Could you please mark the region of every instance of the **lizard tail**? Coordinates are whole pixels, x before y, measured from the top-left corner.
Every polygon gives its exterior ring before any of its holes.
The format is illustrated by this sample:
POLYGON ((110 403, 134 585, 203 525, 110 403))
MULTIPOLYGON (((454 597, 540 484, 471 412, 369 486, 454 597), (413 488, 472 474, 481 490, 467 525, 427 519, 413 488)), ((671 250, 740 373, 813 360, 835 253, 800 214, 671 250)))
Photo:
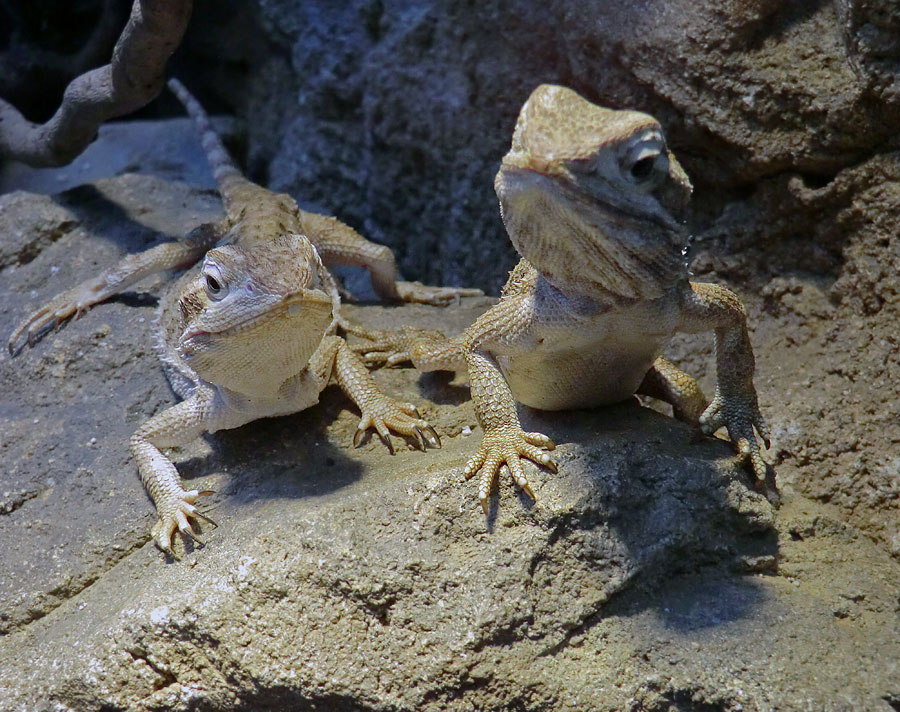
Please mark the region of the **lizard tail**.
POLYGON ((220 138, 211 126, 208 115, 197 100, 178 79, 170 78, 167 84, 170 89, 184 106, 188 114, 198 127, 201 133, 201 141, 213 174, 218 189, 225 203, 229 204, 235 186, 247 182, 222 143, 220 138))

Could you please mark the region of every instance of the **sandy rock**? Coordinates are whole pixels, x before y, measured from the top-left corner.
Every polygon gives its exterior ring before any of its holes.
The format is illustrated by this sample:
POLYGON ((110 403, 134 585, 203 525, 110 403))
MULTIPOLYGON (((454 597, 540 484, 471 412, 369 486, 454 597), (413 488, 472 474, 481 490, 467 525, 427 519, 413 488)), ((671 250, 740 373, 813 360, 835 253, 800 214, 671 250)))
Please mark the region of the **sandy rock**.
MULTIPOLYGON (((357 418, 339 392, 330 388, 315 409, 202 439, 175 454, 182 473, 198 486, 217 490, 209 509, 221 526, 202 532, 209 545, 169 564, 148 539, 153 513, 127 453, 126 439, 139 423, 174 400, 149 348, 157 279, 143 291, 108 302, 0 366, 4 477, 0 522, 2 615, 0 709, 315 709, 342 710, 665 709, 689 700, 713 709, 826 708, 840 693, 858 710, 893 704, 900 690, 897 672, 886 663, 897 658, 896 561, 818 504, 793 499, 784 518, 752 487, 722 441, 693 442, 689 427, 632 403, 593 412, 546 414, 523 410, 526 427, 545 431, 559 443, 560 475, 529 469, 539 500, 533 505, 505 479, 487 520, 459 471, 480 437, 463 380, 402 370, 380 370, 375 377, 386 391, 416 401, 444 436, 444 448, 423 453, 402 446, 392 458, 375 438, 356 451, 349 448, 357 418)), ((0 213, 25 232, 72 219, 50 205, 77 206, 77 223, 25 264, 4 268, 1 325, 6 334, 30 306, 95 273, 98 266, 218 216, 220 208, 210 193, 147 176, 127 175, 72 190, 53 199, 16 193, 17 211, 0 213)), ((405 322, 457 331, 491 303, 479 298, 446 308, 352 306, 351 316, 376 326, 405 322)))

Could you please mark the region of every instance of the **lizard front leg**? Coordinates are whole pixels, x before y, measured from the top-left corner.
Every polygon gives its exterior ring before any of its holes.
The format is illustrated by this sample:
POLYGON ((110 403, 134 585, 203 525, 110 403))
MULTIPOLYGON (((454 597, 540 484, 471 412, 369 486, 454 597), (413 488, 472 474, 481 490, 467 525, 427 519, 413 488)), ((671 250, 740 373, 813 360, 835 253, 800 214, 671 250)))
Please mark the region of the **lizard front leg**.
POLYGON ((496 354, 508 355, 534 348, 533 326, 535 317, 533 297, 527 281, 516 281, 517 269, 511 276, 500 301, 483 314, 458 338, 463 345, 470 381, 470 389, 476 416, 483 432, 483 439, 478 451, 467 463, 464 474, 468 481, 481 469, 478 493, 483 510, 487 515, 490 490, 502 466, 506 465, 514 481, 534 500, 535 496, 527 480, 520 460, 524 457, 548 468, 553 474, 558 470, 547 450, 555 450, 555 445, 546 435, 537 432, 529 433, 523 431, 517 413, 515 399, 496 359, 496 354))
POLYGON ((343 338, 336 336, 326 336, 310 361, 309 368, 326 384, 331 375, 346 394, 360 409, 362 415, 352 442, 359 447, 368 428, 373 427, 392 455, 394 451, 389 430, 415 438, 423 451, 429 445, 438 449, 441 445, 439 437, 433 427, 421 417, 413 404, 397 401, 381 392, 362 360, 349 346, 343 338))
POLYGON ((222 233, 222 225, 204 224, 190 232, 183 240, 161 244, 143 252, 127 256, 104 273, 60 294, 18 324, 7 343, 11 355, 17 353, 24 344, 17 343, 23 338, 31 346, 47 331, 73 316, 77 318, 91 307, 126 289, 150 274, 170 269, 189 266, 195 262, 218 241, 222 233))
POLYGON ((202 544, 193 531, 189 518, 199 518, 214 524, 209 518, 199 512, 194 504, 198 497, 210 493, 206 491, 184 490, 180 477, 173 463, 161 452, 162 448, 187 444, 206 431, 213 412, 215 391, 208 386, 201 386, 192 397, 173 406, 154 416, 140 427, 131 438, 130 447, 138 466, 143 484, 153 500, 159 517, 151 530, 152 538, 163 551, 176 558, 172 545, 172 535, 176 528, 184 535, 202 544))
POLYGON ((527 480, 520 458, 525 457, 548 468, 551 472, 556 473, 557 469, 551 457, 544 449, 553 450, 556 446, 546 435, 536 432, 523 432, 516 409, 516 402, 495 358, 486 351, 477 350, 467 353, 467 360, 473 403, 477 419, 483 431, 483 439, 478 451, 467 463, 464 472, 466 479, 471 479, 480 469, 482 474, 479 481, 478 494, 484 513, 488 514, 488 500, 491 487, 504 463, 516 484, 532 499, 537 499, 527 480))
POLYGON ((389 248, 369 241, 350 227, 335 218, 299 210, 299 215, 304 232, 316 248, 327 265, 363 266, 369 271, 374 291, 381 299, 437 305, 446 305, 464 296, 483 296, 483 292, 479 289, 429 286, 416 282, 400 281, 395 257, 389 248))
POLYGON ((748 457, 757 479, 764 480, 766 475, 766 464, 761 455, 756 433, 760 435, 766 446, 770 446, 769 430, 759 410, 757 395, 753 381, 755 362, 746 326, 746 313, 738 297, 731 291, 716 285, 705 283, 688 283, 682 295, 682 316, 678 331, 693 333, 714 329, 717 372, 717 388, 712 401, 699 419, 702 430, 710 435, 724 425, 741 456, 748 457))

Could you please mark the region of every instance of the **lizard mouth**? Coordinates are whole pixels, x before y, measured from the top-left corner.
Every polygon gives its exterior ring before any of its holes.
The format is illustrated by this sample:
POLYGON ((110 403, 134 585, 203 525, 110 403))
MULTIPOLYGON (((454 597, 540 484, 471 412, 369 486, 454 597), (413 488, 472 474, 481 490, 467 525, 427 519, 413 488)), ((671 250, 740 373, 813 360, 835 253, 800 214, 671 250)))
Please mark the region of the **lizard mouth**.
POLYGON ((207 343, 216 338, 233 336, 256 326, 272 318, 283 317, 294 319, 301 317, 312 308, 321 307, 332 308, 332 301, 328 296, 313 290, 305 290, 287 296, 281 301, 260 313, 251 315, 222 329, 202 328, 196 324, 187 328, 179 339, 179 345, 189 350, 207 343))

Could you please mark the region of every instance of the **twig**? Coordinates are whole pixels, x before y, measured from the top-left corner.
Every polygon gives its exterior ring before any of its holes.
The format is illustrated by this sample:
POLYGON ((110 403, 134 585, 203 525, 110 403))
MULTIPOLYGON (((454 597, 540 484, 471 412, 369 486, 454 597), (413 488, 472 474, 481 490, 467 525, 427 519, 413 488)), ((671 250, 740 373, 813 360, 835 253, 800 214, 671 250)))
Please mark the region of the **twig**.
POLYGON ((93 141, 101 124, 110 118, 127 114, 145 105, 159 94, 163 86, 166 61, 179 45, 191 14, 193 0, 134 0, 130 17, 114 49, 110 64, 87 72, 74 79, 65 90, 62 103, 52 118, 40 125, 27 121, 14 106, 0 98, 0 155, 35 166, 58 166, 68 164, 93 141))

